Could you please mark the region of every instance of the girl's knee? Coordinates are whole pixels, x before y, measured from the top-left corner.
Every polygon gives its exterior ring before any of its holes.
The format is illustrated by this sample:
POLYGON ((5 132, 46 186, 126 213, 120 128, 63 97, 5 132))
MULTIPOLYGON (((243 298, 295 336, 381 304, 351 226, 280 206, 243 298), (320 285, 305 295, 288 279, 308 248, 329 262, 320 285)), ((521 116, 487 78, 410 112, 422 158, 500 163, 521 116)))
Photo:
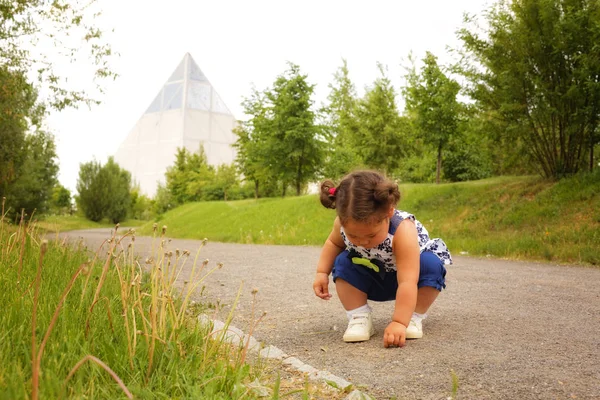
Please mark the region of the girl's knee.
POLYGON ((446 269, 442 261, 433 252, 426 251, 420 254, 420 273, 418 285, 419 288, 424 287, 430 287, 440 291, 446 287, 445 282, 446 269))

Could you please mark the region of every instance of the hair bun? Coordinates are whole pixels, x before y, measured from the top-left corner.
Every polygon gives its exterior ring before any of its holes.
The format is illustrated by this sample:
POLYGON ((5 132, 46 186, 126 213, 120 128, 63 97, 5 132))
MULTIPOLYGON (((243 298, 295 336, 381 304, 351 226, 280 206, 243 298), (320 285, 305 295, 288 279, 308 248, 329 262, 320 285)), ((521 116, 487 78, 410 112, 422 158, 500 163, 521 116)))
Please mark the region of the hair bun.
POLYGON ((383 204, 389 204, 391 203, 396 204, 400 198, 398 186, 395 182, 387 180, 383 180, 377 184, 374 190, 374 198, 376 202, 383 204))
POLYGON ((335 205, 336 193, 337 189, 335 183, 330 180, 326 180, 321 183, 320 198, 321 203, 325 208, 335 209, 335 205))

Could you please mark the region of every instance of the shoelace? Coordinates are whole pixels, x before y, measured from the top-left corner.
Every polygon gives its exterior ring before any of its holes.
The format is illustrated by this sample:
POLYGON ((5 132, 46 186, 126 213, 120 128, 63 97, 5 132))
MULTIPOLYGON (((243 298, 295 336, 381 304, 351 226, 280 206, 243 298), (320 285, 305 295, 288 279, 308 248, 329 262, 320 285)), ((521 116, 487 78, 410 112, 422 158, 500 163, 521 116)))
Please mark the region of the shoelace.
POLYGON ((357 325, 366 325, 368 322, 368 317, 364 316, 353 316, 351 320, 349 322, 349 327, 357 325))

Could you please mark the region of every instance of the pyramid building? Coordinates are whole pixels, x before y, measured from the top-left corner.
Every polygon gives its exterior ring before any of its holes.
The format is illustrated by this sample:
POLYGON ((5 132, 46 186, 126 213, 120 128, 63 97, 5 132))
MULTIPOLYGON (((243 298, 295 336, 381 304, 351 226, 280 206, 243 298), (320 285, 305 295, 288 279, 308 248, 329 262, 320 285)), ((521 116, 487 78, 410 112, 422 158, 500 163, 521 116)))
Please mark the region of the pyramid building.
POLYGON ((235 152, 231 145, 235 142, 235 135, 231 132, 236 125, 236 120, 188 52, 124 141, 115 154, 115 161, 132 174, 132 180, 140 185, 141 192, 149 196, 154 196, 159 182, 164 184, 166 169, 174 164, 177 149, 184 147, 194 154, 203 145, 209 165, 231 164, 235 157, 235 152))

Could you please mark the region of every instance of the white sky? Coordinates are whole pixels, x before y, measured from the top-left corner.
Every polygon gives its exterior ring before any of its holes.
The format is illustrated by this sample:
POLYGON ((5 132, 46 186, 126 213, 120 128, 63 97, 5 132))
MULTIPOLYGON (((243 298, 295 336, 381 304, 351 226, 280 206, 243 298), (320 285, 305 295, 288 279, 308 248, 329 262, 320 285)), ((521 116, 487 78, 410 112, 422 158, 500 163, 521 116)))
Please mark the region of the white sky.
MULTIPOLYGON (((237 119, 245 119, 240 103, 250 92, 252 83, 260 90, 272 84, 278 75, 285 72, 287 60, 298 64, 310 83, 316 84, 314 100, 319 104, 324 101, 329 91, 328 86, 343 57, 347 59, 351 77, 360 95, 378 76, 376 63, 380 62, 388 67, 388 74, 399 93, 407 57, 410 51, 419 59, 429 50, 438 56, 442 65, 450 60, 445 46, 457 46, 455 31, 462 26, 463 12, 478 13, 490 3, 484 0, 434 0, 424 1, 381 0, 361 1, 305 0, 301 1, 225 0, 98 0, 103 11, 102 28, 115 30, 110 36, 112 47, 121 56, 111 65, 120 78, 106 83, 101 106, 52 113, 46 123, 55 136, 60 167, 59 182, 74 192, 80 164, 95 159, 104 163, 108 156, 113 155, 186 53, 190 53, 237 119)), ((77 75, 77 69, 73 68, 72 74, 77 75)))

